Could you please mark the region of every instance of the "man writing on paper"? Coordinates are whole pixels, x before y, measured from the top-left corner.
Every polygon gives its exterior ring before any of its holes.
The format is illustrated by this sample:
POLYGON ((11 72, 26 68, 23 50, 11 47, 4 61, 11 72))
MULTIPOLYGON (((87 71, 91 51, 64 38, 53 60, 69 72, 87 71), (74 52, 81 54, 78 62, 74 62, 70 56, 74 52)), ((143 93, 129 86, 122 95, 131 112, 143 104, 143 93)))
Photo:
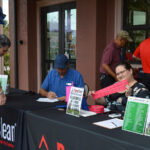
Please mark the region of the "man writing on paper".
MULTIPOLYGON (((8 48, 10 47, 11 43, 7 36, 3 34, 1 35, 0 36, 0 57, 1 57, 8 52, 8 48)), ((0 87, 0 105, 4 105, 6 102, 6 97, 3 92, 2 89, 1 85, 0 87)))
POLYGON ((117 65, 121 62, 121 48, 123 48, 128 41, 132 41, 132 39, 130 37, 128 32, 126 31, 120 31, 117 35, 115 40, 109 44, 107 46, 104 50, 101 63, 100 66, 100 78, 101 88, 104 88, 110 85, 111 85, 117 81, 117 78, 115 73, 115 69, 117 65))
MULTIPOLYGON (((111 109, 112 110, 118 110, 124 112, 126 105, 128 97, 129 96, 139 97, 144 98, 150 98, 150 93, 143 84, 139 83, 134 79, 133 74, 133 70, 130 64, 126 62, 124 63, 122 63, 118 64, 115 70, 116 74, 116 76, 119 82, 120 81, 127 80, 128 82, 128 86, 126 86, 126 90, 124 91, 119 92, 108 96, 102 97, 96 100, 95 103, 97 104, 104 105, 111 109)), ((94 91, 92 91, 88 94, 90 95, 94 94, 94 91)))
POLYGON ((43 96, 50 98, 56 98, 56 96, 58 100, 65 101, 66 99, 66 87, 67 83, 73 83, 73 86, 77 87, 81 87, 84 88, 84 84, 82 76, 79 72, 73 69, 69 68, 69 62, 67 58, 64 54, 60 54, 58 55, 57 55, 54 63, 55 67, 56 68, 49 72, 44 81, 40 89, 40 94, 43 96))

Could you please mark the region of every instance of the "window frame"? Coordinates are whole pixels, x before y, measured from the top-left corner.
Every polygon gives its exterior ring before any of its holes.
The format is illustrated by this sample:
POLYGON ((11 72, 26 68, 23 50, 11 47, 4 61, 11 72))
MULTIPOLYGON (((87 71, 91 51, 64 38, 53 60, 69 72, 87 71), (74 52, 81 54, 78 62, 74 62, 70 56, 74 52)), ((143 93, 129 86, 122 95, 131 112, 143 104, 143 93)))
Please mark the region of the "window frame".
MULTIPOLYGON (((146 32, 145 37, 145 39, 149 37, 150 28, 150 24, 148 24, 148 15, 146 15, 146 24, 144 25, 133 25, 129 26, 127 23, 127 20, 126 19, 128 18, 127 14, 128 16, 127 0, 124 0, 123 3, 123 30, 125 30, 129 32, 129 33, 133 31, 137 31, 142 30, 146 32)), ((122 52, 123 60, 126 60, 125 55, 126 57, 126 47, 125 47, 122 52)), ((138 61, 132 61, 134 62, 130 62, 134 64, 135 63, 141 63, 138 61)), ((136 48, 135 46, 132 47, 135 47, 134 51, 136 48)), ((131 48, 131 43, 130 46, 131 48)))

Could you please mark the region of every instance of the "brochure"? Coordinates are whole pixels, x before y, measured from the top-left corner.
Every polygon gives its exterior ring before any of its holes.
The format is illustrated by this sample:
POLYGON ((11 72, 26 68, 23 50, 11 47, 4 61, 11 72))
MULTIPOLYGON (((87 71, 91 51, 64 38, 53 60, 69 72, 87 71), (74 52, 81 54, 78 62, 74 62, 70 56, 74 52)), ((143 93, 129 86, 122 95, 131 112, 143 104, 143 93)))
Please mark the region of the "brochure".
POLYGON ((124 117, 123 125, 122 129, 128 131, 136 133, 143 135, 147 135, 150 136, 150 106, 149 108, 150 101, 149 99, 133 97, 129 97, 128 100, 124 117))
POLYGON ((68 100, 67 106, 66 113, 74 116, 79 117, 80 113, 82 99, 84 90, 83 88, 79 88, 71 86, 69 97, 69 102, 68 100))

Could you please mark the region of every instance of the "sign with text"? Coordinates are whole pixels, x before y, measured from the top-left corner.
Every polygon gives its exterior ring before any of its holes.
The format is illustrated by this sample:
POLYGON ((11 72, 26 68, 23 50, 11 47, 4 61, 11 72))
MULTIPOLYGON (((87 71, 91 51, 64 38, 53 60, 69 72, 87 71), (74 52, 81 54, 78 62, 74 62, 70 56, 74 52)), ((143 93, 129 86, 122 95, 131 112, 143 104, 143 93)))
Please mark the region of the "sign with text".
POLYGON ((141 98, 133 97, 129 97, 128 100, 125 113, 123 125, 122 129, 125 130, 136 133, 144 135, 150 135, 150 117, 149 112, 150 114, 150 109, 149 105, 150 103, 150 99, 141 98))
POLYGON ((66 113, 74 116, 79 117, 80 113, 82 99, 84 90, 83 88, 79 88, 75 87, 72 86, 70 91, 69 100, 67 104, 67 108, 66 113))

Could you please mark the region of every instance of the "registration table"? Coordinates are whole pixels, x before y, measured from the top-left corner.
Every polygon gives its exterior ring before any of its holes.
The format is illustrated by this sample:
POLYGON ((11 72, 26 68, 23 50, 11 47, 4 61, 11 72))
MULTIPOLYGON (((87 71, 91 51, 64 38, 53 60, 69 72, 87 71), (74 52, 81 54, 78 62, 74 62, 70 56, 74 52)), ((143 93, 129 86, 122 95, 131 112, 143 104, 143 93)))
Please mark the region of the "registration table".
POLYGON ((5 106, 0 107, 0 121, 1 125, 0 130, 0 150, 6 150, 4 149, 13 150, 11 149, 20 150, 150 150, 150 137, 140 135, 124 131, 120 128, 112 129, 108 129, 94 125, 92 124, 95 122, 104 120, 109 119, 108 114, 101 114, 93 116, 87 117, 76 117, 66 114, 64 109, 56 108, 56 105, 61 105, 65 104, 61 102, 51 103, 42 103, 36 102, 36 99, 41 96, 31 92, 24 92, 18 93, 13 92, 8 95, 8 100, 5 106))
MULTIPOLYGON (((24 91, 16 89, 10 89, 10 91, 8 95, 7 96, 7 102, 4 106, 0 106, 0 150, 11 150, 13 149, 18 150, 22 150, 23 144, 24 133, 25 125, 24 127, 25 121, 24 116, 25 112, 31 111, 34 110, 39 110, 47 108, 52 108, 56 106, 56 103, 40 103, 36 101, 41 96, 33 92, 29 91, 24 91)), ((61 104, 63 103, 59 102, 57 102, 61 104)))

